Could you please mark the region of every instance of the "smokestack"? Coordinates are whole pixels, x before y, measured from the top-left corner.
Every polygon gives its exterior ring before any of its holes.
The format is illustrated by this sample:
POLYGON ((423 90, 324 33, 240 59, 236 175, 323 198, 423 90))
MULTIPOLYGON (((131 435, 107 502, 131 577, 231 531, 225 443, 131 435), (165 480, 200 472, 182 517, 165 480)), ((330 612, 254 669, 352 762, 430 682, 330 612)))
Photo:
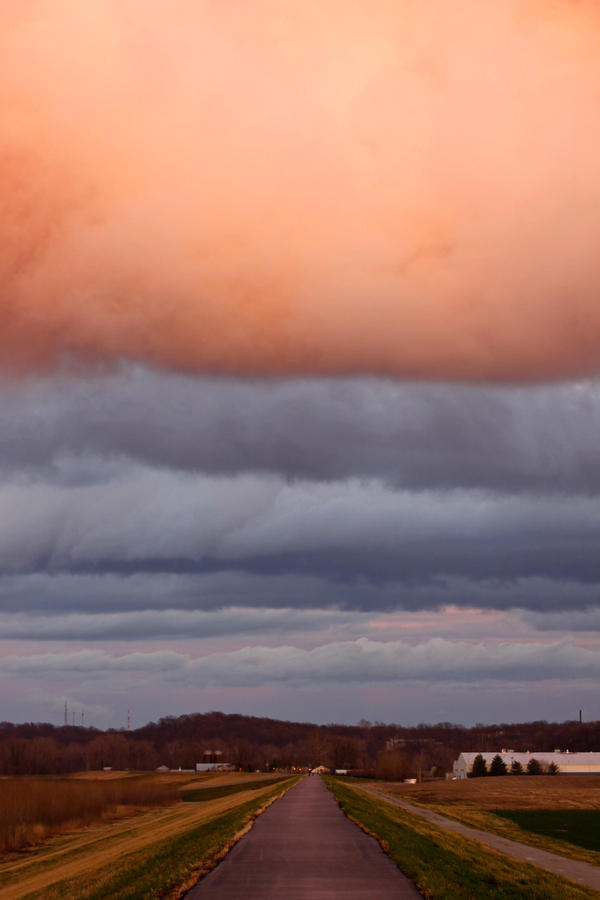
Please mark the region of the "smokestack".
POLYGON ((64 708, 64 725, 66 726, 68 723, 68 718, 67 701, 65 701, 64 708))
POLYGON ((583 710, 579 709, 579 723, 582 724, 582 711, 583 710))
POLYGON ((127 716, 127 730, 130 731, 130 709, 128 709, 127 716))

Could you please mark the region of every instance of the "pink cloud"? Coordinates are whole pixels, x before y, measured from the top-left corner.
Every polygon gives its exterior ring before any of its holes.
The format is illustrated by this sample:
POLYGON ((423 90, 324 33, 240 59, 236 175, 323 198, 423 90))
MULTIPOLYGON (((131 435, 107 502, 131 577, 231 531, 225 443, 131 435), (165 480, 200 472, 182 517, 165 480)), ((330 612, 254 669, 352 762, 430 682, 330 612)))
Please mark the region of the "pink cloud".
POLYGON ((600 225, 600 68, 597 3, 548 0, 376 2, 192 2, 12 0, 0 10, 0 101, 3 113, 0 141, 0 272, 3 284, 0 353, 6 372, 42 370, 70 362, 95 366, 126 357, 159 366, 205 372, 273 374, 365 372, 472 379, 546 378, 597 372, 600 346, 600 258, 596 246, 600 225))

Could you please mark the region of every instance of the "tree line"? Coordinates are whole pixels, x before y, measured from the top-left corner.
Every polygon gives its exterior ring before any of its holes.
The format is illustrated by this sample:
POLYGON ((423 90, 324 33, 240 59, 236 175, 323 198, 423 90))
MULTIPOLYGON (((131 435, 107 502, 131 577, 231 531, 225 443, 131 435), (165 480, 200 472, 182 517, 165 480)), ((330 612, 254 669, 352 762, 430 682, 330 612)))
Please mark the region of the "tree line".
POLYGON ((109 767, 120 769, 151 770, 161 766, 190 769, 203 760, 206 751, 220 751, 220 759, 244 770, 271 770, 320 765, 369 773, 392 780, 419 775, 443 775, 462 751, 494 751, 508 745, 515 750, 549 751, 558 747, 575 751, 600 750, 600 722, 581 723, 573 721, 561 723, 535 722, 515 724, 479 725, 469 728, 447 722, 406 727, 399 724, 362 720, 356 725, 298 723, 218 712, 210 712, 163 718, 131 731, 44 723, 0 723, 0 775, 58 774, 109 767))
POLYGON ((489 776, 520 775, 539 775, 543 774, 554 775, 559 774, 559 767, 556 763, 552 762, 546 766, 534 757, 530 758, 525 768, 518 760, 513 760, 509 768, 500 754, 496 754, 491 760, 489 770, 486 764, 484 757, 479 753, 474 759, 472 768, 469 777, 473 778, 489 776))

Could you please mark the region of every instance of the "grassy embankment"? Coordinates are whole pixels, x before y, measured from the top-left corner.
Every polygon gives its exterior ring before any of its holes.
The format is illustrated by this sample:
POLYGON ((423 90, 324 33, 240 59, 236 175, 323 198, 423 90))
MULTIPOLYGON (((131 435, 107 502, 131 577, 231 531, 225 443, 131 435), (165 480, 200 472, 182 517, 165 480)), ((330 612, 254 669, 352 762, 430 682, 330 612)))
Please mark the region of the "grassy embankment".
POLYGON ((414 882, 425 897, 431 900, 496 900, 500 897, 512 900, 590 900, 598 897, 598 893, 523 862, 516 861, 485 847, 479 843, 445 831, 401 809, 360 791, 358 787, 332 779, 327 780, 343 810, 368 832, 376 837, 406 875, 414 882))
POLYGON ((593 776, 559 776, 507 776, 499 778, 484 778, 450 782, 433 782, 416 785, 397 785, 377 783, 377 789, 417 806, 421 806, 474 827, 498 834, 503 837, 596 865, 600 865, 600 778, 593 776))
MULTIPOLYGON (((210 789, 213 798, 202 802, 177 802, 165 808, 155 808, 127 819, 98 823, 82 830, 53 838, 27 854, 1 854, 0 859, 0 896, 5 900, 20 898, 56 900, 104 900, 107 896, 119 900, 146 900, 150 898, 179 898, 234 843, 237 835, 248 826, 261 809, 297 781, 266 778, 262 781, 231 775, 226 779, 219 775, 210 789)), ((172 779, 155 776, 156 783, 174 783, 172 779)), ((189 775, 178 780, 180 788, 191 780, 189 775)))

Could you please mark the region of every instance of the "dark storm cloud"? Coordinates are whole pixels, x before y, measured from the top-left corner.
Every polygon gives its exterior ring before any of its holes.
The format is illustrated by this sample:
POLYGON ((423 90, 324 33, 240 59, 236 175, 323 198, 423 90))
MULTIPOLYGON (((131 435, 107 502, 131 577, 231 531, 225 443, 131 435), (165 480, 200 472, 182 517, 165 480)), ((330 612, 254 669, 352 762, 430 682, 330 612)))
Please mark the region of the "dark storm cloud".
POLYGON ((510 388, 401 383, 377 379, 253 381, 187 378, 134 368, 109 377, 85 380, 62 378, 3 385, 0 413, 0 465, 7 471, 22 471, 46 479, 88 482, 113 478, 125 457, 149 465, 218 475, 245 472, 274 472, 286 478, 331 480, 355 476, 380 478, 391 484, 412 489, 474 487, 503 491, 598 493, 600 489, 600 458, 597 447, 600 424, 600 391, 597 382, 510 388))
MULTIPOLYGON (((168 610, 207 611, 237 607, 275 609, 419 610, 454 606, 541 611, 594 608, 600 605, 600 516, 595 498, 599 490, 600 393, 597 382, 516 388, 407 384, 375 379, 255 381, 192 378, 129 368, 107 377, 79 381, 70 377, 3 384, 0 408, 0 463, 5 475, 0 494, 0 610, 19 612, 121 613, 168 610)), ((128 636, 135 629, 125 619, 64 625, 67 631, 82 627, 81 638, 128 636)), ((149 618, 139 626, 151 634, 175 634, 182 624, 149 618)), ((44 636, 59 636, 61 625, 39 624, 44 636)))

